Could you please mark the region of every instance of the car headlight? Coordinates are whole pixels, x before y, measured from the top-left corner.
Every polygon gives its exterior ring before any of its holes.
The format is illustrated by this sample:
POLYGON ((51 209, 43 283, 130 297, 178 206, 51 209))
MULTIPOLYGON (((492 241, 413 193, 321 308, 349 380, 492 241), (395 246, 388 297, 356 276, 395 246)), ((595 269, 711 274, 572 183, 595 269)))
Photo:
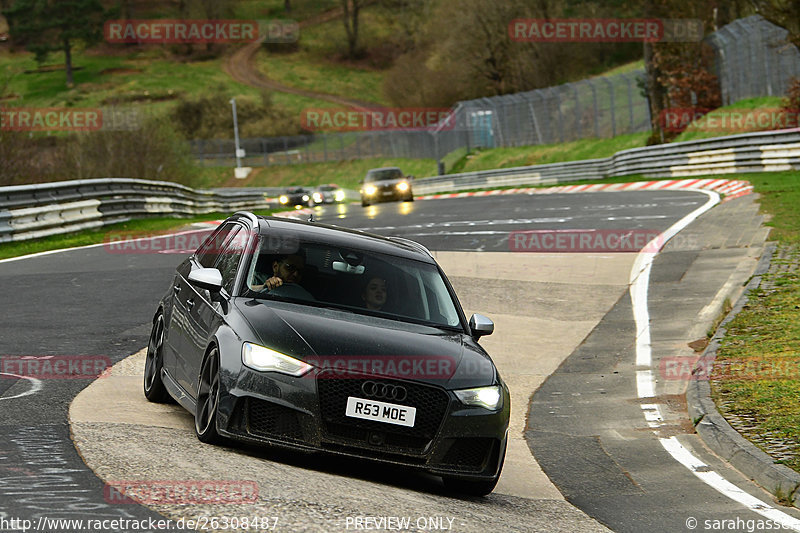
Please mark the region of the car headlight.
POLYGON ((308 201, 310 197, 306 194, 305 194, 302 196, 302 200, 305 202, 307 202, 308 201))
POLYGON ((404 192, 408 190, 409 186, 407 182, 399 182, 396 187, 399 191, 404 192))
POLYGON ((486 387, 458 390, 454 391, 459 400, 466 405, 483 407, 490 410, 494 410, 499 407, 502 395, 500 386, 490 386, 486 387))
POLYGON ((369 185, 371 186, 366 186, 364 189, 365 194, 369 196, 370 196, 376 193, 377 190, 375 186, 373 186, 369 185))
POLYGON ((318 203, 322 203, 323 199, 322 195, 319 193, 315 193, 314 192, 313 197, 314 202, 318 203))
POLYGON ((282 194, 279 198, 279 202, 282 204, 287 204, 288 202, 289 201, 287 196, 283 195, 282 194))
POLYGON ((338 190, 334 193, 334 200, 338 202, 343 201, 345 197, 344 191, 338 190))
POLYGON ((307 363, 256 344, 246 342, 243 344, 242 355, 242 361, 245 366, 255 370, 267 372, 272 371, 299 377, 310 371, 314 367, 307 363))

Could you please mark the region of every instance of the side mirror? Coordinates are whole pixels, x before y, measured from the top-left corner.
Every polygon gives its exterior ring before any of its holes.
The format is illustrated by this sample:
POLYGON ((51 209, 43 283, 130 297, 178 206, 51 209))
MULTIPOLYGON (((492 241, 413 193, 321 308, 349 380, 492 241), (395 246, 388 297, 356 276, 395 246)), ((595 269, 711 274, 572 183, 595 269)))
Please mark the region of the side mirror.
POLYGON ((188 276, 189 282, 212 293, 219 293, 222 287, 222 277, 220 271, 214 268, 200 268, 191 271, 188 276))
POLYGON ((407 179, 410 180, 414 180, 415 178, 415 176, 411 175, 407 176, 407 179))
POLYGON ((494 330, 494 324, 492 320, 485 316, 480 314, 473 314, 470 319, 469 324, 473 337, 478 338, 487 335, 491 335, 494 330))

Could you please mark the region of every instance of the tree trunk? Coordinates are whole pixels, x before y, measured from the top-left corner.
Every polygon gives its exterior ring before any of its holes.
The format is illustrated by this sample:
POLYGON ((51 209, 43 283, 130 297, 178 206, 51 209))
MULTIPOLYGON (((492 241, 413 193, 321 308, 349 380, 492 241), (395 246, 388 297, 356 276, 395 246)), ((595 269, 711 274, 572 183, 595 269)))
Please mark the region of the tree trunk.
POLYGON ((351 58, 355 57, 357 49, 359 22, 360 0, 342 0, 344 14, 343 21, 347 35, 348 47, 348 56, 351 58))
POLYGON ((71 46, 69 40, 66 38, 64 38, 63 43, 63 48, 65 56, 65 66, 67 82, 67 87, 71 88, 74 86, 74 82, 72 65, 71 50, 71 46))
POLYGON ((662 143, 665 142, 664 133, 661 122, 661 116, 664 109, 664 98, 666 90, 662 85, 659 79, 661 73, 653 52, 653 43, 644 42, 644 57, 646 73, 645 76, 645 85, 650 113, 652 133, 649 142, 652 143, 658 142, 662 143))

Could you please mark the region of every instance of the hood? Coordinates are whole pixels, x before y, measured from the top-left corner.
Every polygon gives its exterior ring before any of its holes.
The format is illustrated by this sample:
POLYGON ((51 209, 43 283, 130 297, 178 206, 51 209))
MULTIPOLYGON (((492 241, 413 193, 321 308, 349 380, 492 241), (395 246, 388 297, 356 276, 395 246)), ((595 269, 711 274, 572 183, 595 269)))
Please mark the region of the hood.
POLYGON ((410 181, 406 178, 392 178, 388 179, 372 181, 364 185, 384 186, 391 185, 395 185, 400 182, 405 181, 410 181))
POLYGON ((332 375, 352 372, 386 376, 423 382, 451 388, 464 388, 490 385, 496 380, 496 372, 490 359, 474 341, 463 333, 348 312, 284 302, 244 299, 236 304, 256 336, 255 342, 290 356, 303 360, 332 375))

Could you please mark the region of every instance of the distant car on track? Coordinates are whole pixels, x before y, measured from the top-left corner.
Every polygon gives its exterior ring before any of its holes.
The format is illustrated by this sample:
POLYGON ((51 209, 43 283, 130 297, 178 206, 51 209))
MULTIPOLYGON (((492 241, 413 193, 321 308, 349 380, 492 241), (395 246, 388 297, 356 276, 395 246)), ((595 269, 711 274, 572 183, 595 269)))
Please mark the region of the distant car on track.
POLYGON ((386 237, 316 223, 239 213, 226 220, 177 270, 169 289, 157 306, 144 369, 144 393, 149 401, 162 402, 172 397, 194 415, 196 436, 208 444, 224 438, 309 452, 318 451, 407 466, 441 476, 447 488, 481 496, 493 491, 502 470, 508 437, 510 398, 508 388, 477 339, 494 331, 492 320, 476 313, 468 321, 448 280, 426 247, 406 239, 386 237), (288 281, 269 290, 267 279, 282 276, 288 281))
POLYGON ((362 183, 361 191, 361 205, 365 207, 377 202, 398 200, 407 201, 413 201, 414 199, 411 181, 415 178, 412 176, 405 176, 400 168, 396 167, 385 167, 381 168, 370 169, 367 173, 362 183))
POLYGON ((312 196, 313 200, 316 204, 326 204, 343 202, 345 199, 345 191, 335 184, 325 184, 317 187, 314 191, 312 196))
POLYGON ((293 187, 286 190, 286 192, 279 197, 279 202, 281 205, 298 207, 314 207, 313 193, 311 189, 300 187, 293 187))

